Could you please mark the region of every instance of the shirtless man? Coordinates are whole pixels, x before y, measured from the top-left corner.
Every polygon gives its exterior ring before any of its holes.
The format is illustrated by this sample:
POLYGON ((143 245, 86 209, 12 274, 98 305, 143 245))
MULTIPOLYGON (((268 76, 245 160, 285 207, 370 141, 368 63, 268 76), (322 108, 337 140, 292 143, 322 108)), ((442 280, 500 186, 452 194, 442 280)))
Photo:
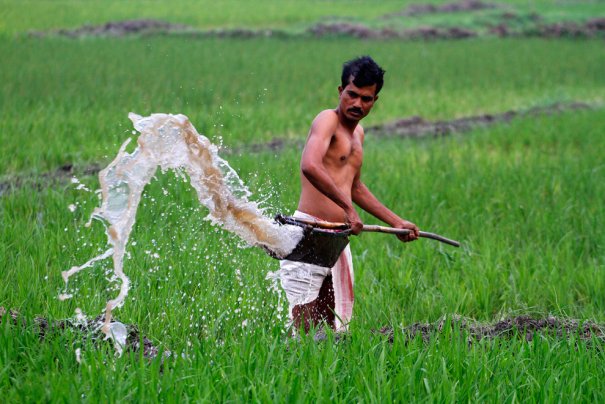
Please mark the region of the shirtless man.
MULTIPOLYGON (((301 159, 301 181, 302 189, 297 211, 293 217, 317 218, 328 221, 349 223, 353 234, 360 234, 363 224, 352 203, 393 227, 413 230, 408 236, 400 236, 401 240, 405 242, 417 239, 419 230, 416 225, 401 218, 386 207, 373 195, 361 180, 361 171, 363 156, 364 130, 358 122, 370 113, 383 84, 384 71, 367 55, 344 63, 339 91, 339 104, 336 109, 325 110, 319 113, 312 123, 301 159)), ((353 298, 353 272, 350 250, 347 246, 334 268, 324 268, 313 265, 289 261, 281 261, 281 280, 290 304, 291 315, 295 328, 307 332, 311 326, 325 322, 333 329, 346 330, 352 314, 353 298)))

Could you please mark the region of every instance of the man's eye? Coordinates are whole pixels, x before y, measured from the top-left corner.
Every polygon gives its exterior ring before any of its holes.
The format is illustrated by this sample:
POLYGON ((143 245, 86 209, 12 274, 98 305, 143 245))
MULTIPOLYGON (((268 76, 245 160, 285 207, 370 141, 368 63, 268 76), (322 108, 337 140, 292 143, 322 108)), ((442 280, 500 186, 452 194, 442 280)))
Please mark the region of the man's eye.
POLYGON ((362 99, 364 102, 368 102, 372 101, 372 97, 362 97, 362 99))

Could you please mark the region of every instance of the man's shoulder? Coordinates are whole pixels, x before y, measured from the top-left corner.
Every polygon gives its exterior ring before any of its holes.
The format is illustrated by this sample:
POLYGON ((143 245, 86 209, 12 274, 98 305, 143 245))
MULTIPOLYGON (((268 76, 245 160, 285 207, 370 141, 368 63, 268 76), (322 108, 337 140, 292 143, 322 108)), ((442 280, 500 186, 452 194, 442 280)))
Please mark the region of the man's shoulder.
POLYGON ((363 127, 361 126, 363 125, 358 124, 356 128, 355 127, 355 132, 359 134, 362 138, 365 136, 365 132, 363 127))
POLYGON ((318 113, 315 118, 313 122, 314 123, 318 122, 323 123, 330 123, 337 124, 338 122, 338 116, 335 110, 333 109, 327 109, 318 113))
POLYGON ((312 123, 311 132, 328 132, 332 133, 336 130, 339 121, 338 116, 334 110, 327 109, 320 112, 315 118, 312 123))

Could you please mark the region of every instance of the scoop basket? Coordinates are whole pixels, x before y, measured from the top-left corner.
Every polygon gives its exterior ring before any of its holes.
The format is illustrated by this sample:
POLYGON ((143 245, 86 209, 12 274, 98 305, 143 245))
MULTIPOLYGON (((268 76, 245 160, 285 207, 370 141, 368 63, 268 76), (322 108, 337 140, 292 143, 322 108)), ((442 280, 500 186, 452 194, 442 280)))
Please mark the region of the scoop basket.
POLYGON ((283 259, 287 260, 307 263, 325 267, 333 267, 336 263, 340 255, 349 243, 350 230, 347 225, 337 226, 334 228, 327 229, 312 225, 299 219, 279 214, 274 219, 281 224, 295 225, 303 228, 303 237, 292 252, 283 259))
MULTIPOLYGON (((335 223, 318 220, 313 220, 291 217, 279 214, 275 218, 276 222, 281 224, 295 225, 303 228, 303 237, 292 252, 283 259, 311 264, 326 267, 333 267, 336 263, 340 255, 348 244, 351 233, 348 223, 335 223)), ((399 235, 407 235, 411 231, 407 229, 400 229, 371 225, 364 225, 362 231, 367 232, 378 232, 399 235)), ((456 247, 460 247, 460 243, 437 234, 420 231, 418 236, 432 239, 456 247)))

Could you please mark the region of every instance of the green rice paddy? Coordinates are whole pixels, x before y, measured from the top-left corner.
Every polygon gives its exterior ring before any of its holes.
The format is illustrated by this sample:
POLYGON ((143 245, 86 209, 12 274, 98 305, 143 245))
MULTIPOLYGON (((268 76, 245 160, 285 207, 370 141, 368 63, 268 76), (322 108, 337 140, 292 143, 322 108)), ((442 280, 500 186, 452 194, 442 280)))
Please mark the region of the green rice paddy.
MULTIPOLYGON (((427 342, 407 339, 396 331, 393 342, 371 330, 435 321, 455 314, 487 323, 514 316, 558 317, 605 323, 605 211, 605 167, 604 50, 602 40, 561 40, 480 38, 466 41, 405 42, 299 38, 199 39, 176 37, 94 38, 28 38, 19 34, 28 30, 71 26, 139 16, 131 3, 25 2, 2 2, 0 56, 6 62, 0 70, 0 182, 0 306, 18 310, 24 323, 14 324, 5 316, 0 322, 0 396, 5 402, 72 401, 233 401, 320 402, 463 401, 600 402, 604 395, 603 340, 538 334, 529 343, 524 336, 467 342, 467 331, 446 327, 427 342), (76 276, 67 289, 75 298, 61 303, 56 297, 64 288, 60 272, 88 260, 106 247, 103 225, 84 226, 98 201, 96 176, 82 174, 87 166, 108 164, 132 129, 126 113, 182 112, 210 139, 241 150, 226 157, 270 215, 294 210, 299 195, 298 168, 301 149, 294 145, 278 151, 253 152, 245 146, 280 138, 302 141, 316 112, 336 106, 341 62, 360 54, 371 54, 388 72, 379 103, 363 125, 374 125, 413 115, 443 120, 569 101, 590 102, 592 109, 545 116, 517 118, 510 123, 437 138, 407 139, 367 135, 362 179, 388 207, 425 229, 462 241, 458 250, 426 240, 404 245, 388 235, 366 234, 352 240, 356 299, 351 332, 342 340, 329 333, 325 342, 314 342, 311 334, 295 341, 287 336, 285 300, 264 276, 279 265, 260 250, 244 248, 237 239, 210 225, 188 184, 171 173, 161 174, 147 189, 131 239, 125 269, 133 284, 125 306, 113 312, 122 323, 133 324, 171 357, 148 359, 130 351, 117 358, 110 343, 97 342, 76 330, 55 330, 41 340, 32 318, 39 316, 52 320, 72 318, 77 307, 93 318, 117 292, 109 259, 76 276), (89 191, 49 174, 71 163, 77 176, 89 191), (30 10, 28 19, 15 21, 16 10, 30 10), (75 349, 82 349, 81 364, 76 361, 75 349)), ((178 12, 159 2, 145 2, 145 15, 204 26, 302 26, 344 9, 341 1, 319 1, 298 9, 293 2, 264 15, 242 5, 208 14, 178 12)), ((342 15, 358 18, 400 9, 404 3, 360 4, 342 15)), ((536 2, 535 7, 557 7, 551 2, 536 2)))

